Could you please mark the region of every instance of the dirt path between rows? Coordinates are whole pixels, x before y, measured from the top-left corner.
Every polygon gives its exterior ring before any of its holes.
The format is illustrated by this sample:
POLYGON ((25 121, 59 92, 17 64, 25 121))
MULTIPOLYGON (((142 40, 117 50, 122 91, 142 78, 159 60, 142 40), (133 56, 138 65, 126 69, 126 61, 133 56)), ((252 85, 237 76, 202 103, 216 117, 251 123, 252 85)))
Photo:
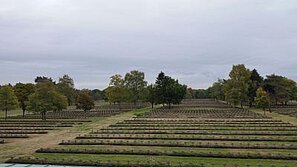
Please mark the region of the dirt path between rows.
POLYGON ((73 139, 80 134, 84 134, 88 133, 93 129, 99 129, 115 123, 119 121, 132 118, 134 116, 132 112, 125 113, 114 116, 103 118, 95 118, 89 123, 85 123, 81 125, 69 128, 64 128, 57 130, 51 131, 47 134, 41 135, 36 135, 29 138, 23 139, 10 140, 10 142, 5 144, 0 144, 0 162, 4 162, 12 157, 27 156, 32 155, 37 149, 42 148, 54 147, 58 145, 62 140, 69 140, 73 139))

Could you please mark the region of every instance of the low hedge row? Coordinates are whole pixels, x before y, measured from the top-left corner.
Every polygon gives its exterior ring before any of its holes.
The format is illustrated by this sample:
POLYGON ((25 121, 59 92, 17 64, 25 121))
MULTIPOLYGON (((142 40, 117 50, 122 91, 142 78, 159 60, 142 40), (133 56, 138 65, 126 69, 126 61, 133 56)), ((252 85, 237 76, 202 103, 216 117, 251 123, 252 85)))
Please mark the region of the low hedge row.
POLYGON ((133 135, 127 136, 114 136, 116 135, 110 136, 112 135, 106 136, 89 135, 85 135, 83 136, 79 136, 75 138, 78 139, 147 139, 166 140, 201 140, 220 141, 269 141, 288 142, 296 142, 297 140, 297 138, 284 138, 270 137, 266 138, 254 137, 219 137, 211 136, 213 137, 202 136, 198 137, 184 136, 170 137, 172 136, 160 136, 162 137, 154 136, 131 136, 133 135))
POLYGON ((81 154, 115 154, 136 155, 142 155, 169 156, 173 156, 194 157, 201 157, 222 158, 238 158, 243 159, 241 158, 248 159, 266 159, 287 160, 297 160, 297 155, 287 154, 275 154, 253 153, 232 153, 228 152, 224 153, 207 152, 179 151, 162 151, 140 150, 136 150, 138 151, 130 150, 116 150, 118 149, 112 150, 108 149, 102 150, 80 149, 43 149, 43 148, 36 151, 38 153, 60 153, 81 154))
MULTIPOLYGON (((6 162, 9 163, 15 163, 30 164, 34 164, 55 165, 66 165, 81 166, 114 167, 251 167, 251 165, 247 164, 245 164, 239 165, 235 163, 231 164, 221 163, 222 164, 210 163, 186 163, 180 162, 177 164, 172 164, 172 162, 166 161, 161 161, 163 162, 150 160, 144 161, 138 161, 134 162, 130 161, 107 161, 91 160, 93 161, 88 160, 68 159, 57 159, 51 160, 44 158, 22 157, 18 157, 20 158, 12 158, 6 162)), ((259 163, 256 167, 262 167, 265 165, 263 165, 259 163)), ((276 165, 272 164, 268 167, 276 167, 274 166, 276 165)), ((281 167, 287 167, 289 166, 285 164, 281 167)))
POLYGON ((225 123, 217 124, 202 124, 204 123, 198 124, 193 124, 189 123, 189 124, 184 123, 178 124, 174 123, 162 124, 157 123, 159 124, 115 124, 108 126, 111 127, 211 127, 250 127, 258 127, 262 128, 267 127, 269 128, 272 127, 287 128, 285 127, 293 128, 297 128, 297 126, 296 126, 289 124, 284 123, 282 124, 269 124, 265 123, 261 124, 243 124, 245 123, 239 124, 223 124, 225 123))
POLYGON ((29 136, 25 134, 0 134, 0 138, 28 138, 29 136))
POLYGON ((223 127, 176 127, 172 126, 174 127, 113 127, 103 128, 100 130, 210 130, 208 131, 215 130, 220 130, 225 131, 223 130, 241 131, 296 131, 297 133, 297 128, 293 127, 286 128, 280 127, 271 127, 267 128, 255 127, 252 128, 248 127, 233 127, 229 128, 223 127))
POLYGON ((47 131, 39 130, 6 130, 8 131, 4 130, 0 130, 0 134, 45 134, 49 133, 47 131))
POLYGON ((278 132, 270 131, 217 131, 219 132, 211 131, 190 131, 184 130, 186 131, 178 130, 132 130, 99 130, 97 131, 92 131, 91 134, 190 134, 195 135, 193 134, 202 135, 254 135, 265 136, 269 135, 278 136, 297 136, 297 132, 295 131, 276 131, 278 132))
POLYGON ((59 144, 62 145, 111 145, 132 146, 150 146, 171 147, 182 147, 203 148, 211 148, 242 149, 282 149, 293 150, 297 150, 297 145, 289 144, 283 144, 279 145, 273 144, 260 144, 238 143, 217 143, 189 142, 164 142, 154 141, 156 142, 150 141, 141 141, 137 140, 133 141, 113 140, 114 141, 106 140, 77 140, 69 141, 71 140, 67 141, 63 141, 59 144))

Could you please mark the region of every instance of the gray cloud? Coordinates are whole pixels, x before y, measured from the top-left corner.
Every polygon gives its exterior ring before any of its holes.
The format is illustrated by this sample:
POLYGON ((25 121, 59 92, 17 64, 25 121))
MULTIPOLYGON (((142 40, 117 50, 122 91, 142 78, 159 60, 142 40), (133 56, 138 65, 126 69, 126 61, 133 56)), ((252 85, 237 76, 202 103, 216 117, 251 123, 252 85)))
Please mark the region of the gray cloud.
POLYGON ((118 73, 123 74, 130 70, 137 69, 145 72, 148 80, 153 83, 158 72, 163 71, 177 78, 183 83, 195 88, 205 88, 218 78, 227 77, 232 64, 244 63, 250 68, 256 68, 264 75, 275 73, 297 79, 297 71, 296 67, 297 57, 297 2, 293 0, 240 0, 161 0, 128 0, 122 1, 108 0, 30 0, 26 1, 18 0, 0 0, 0 70, 1 84, 19 82, 32 82, 37 75, 47 75, 56 79, 66 73, 73 77, 78 88, 102 88, 106 87, 112 74, 118 73))

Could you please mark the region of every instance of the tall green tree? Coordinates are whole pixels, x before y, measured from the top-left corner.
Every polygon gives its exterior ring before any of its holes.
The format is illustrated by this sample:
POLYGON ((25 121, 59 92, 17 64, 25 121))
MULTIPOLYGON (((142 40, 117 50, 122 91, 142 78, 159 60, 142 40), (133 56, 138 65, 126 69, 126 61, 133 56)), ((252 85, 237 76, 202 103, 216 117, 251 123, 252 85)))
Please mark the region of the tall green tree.
POLYGON ((70 76, 66 75, 65 75, 61 78, 59 78, 59 81, 57 85, 59 92, 65 96, 66 98, 67 96, 67 101, 69 106, 73 104, 74 104, 75 100, 75 94, 76 92, 74 86, 74 81, 70 76))
POLYGON ((35 78, 35 82, 36 84, 41 82, 48 81, 54 83, 52 84, 56 84, 56 83, 52 78, 44 76, 38 76, 35 78))
POLYGON ((102 100, 104 97, 104 91, 102 91, 98 89, 93 89, 95 90, 91 90, 90 94, 96 102, 96 100, 102 100))
POLYGON ((78 109, 82 109, 86 112, 87 111, 89 111, 94 108, 95 104, 94 105, 94 101, 92 97, 93 96, 90 96, 87 92, 81 91, 78 95, 78 100, 77 98, 76 106, 78 109))
POLYGON ((60 94, 56 87, 52 82, 48 81, 45 81, 37 83, 35 92, 29 96, 29 101, 28 110, 41 114, 43 120, 46 120, 46 113, 50 111, 59 111, 66 108, 68 104, 67 103, 67 99, 64 95, 60 94))
POLYGON ((225 100, 224 85, 226 81, 221 79, 218 79, 218 81, 214 82, 212 86, 209 88, 208 89, 209 93, 211 98, 218 100, 225 100))
POLYGON ((147 86, 146 91, 146 95, 147 101, 151 103, 151 108, 154 108, 154 104, 157 102, 156 98, 157 100, 156 90, 155 86, 153 84, 149 84, 151 85, 147 86))
POLYGON ((144 100, 144 98, 143 94, 145 93, 145 89, 147 85, 147 81, 145 81, 145 76, 144 72, 136 71, 138 70, 133 70, 126 74, 124 80, 125 85, 129 93, 129 101, 133 102, 136 106, 136 103, 140 100, 144 100))
POLYGON ((249 105, 251 108, 254 102, 255 102, 256 92, 258 88, 262 85, 264 79, 260 75, 255 68, 251 72, 250 80, 249 85, 248 93, 249 101, 249 105))
MULTIPOLYGON (((191 99, 195 98, 195 94, 194 96, 193 91, 191 88, 188 88, 186 91, 185 97, 183 98, 187 99, 191 99)), ((200 92, 198 93, 202 93, 201 90, 202 89, 196 90, 200 92)), ((200 95, 202 94, 197 94, 200 95)))
POLYGON ((236 105, 240 104, 242 108, 243 106, 243 104, 248 101, 248 93, 250 78, 251 74, 250 70, 246 68, 243 64, 238 64, 240 65, 234 65, 230 73, 229 74, 230 79, 224 84, 224 89, 226 100, 230 102, 235 105, 236 105))
POLYGON ((155 84, 156 94, 157 99, 156 100, 158 104, 167 104, 171 109, 171 104, 179 104, 182 100, 184 97, 186 93, 187 86, 179 84, 178 80, 176 80, 168 76, 167 76, 162 72, 160 72, 158 76, 155 84))
POLYGON ((269 107, 269 96, 268 94, 263 88, 259 87, 256 92, 256 100, 255 98, 256 105, 258 108, 262 108, 264 112, 265 115, 265 109, 269 107))
POLYGON ((195 93, 194 98, 199 99, 206 99, 210 98, 209 89, 198 89, 194 91, 195 93))
POLYGON ((120 110, 121 108, 121 103, 127 101, 129 95, 128 92, 127 87, 126 89, 124 80, 121 75, 118 74, 111 76, 109 87, 105 89, 105 95, 107 99, 110 103, 118 103, 119 105, 120 110))
POLYGON ((264 81, 264 85, 263 83, 265 89, 268 93, 275 105, 278 105, 278 103, 285 104, 290 100, 291 100, 294 95, 294 91, 296 88, 296 82, 292 80, 285 77, 272 74, 273 75, 268 75, 264 81))
POLYGON ((7 114, 9 110, 12 110, 17 108, 18 106, 18 101, 17 97, 14 92, 12 87, 7 85, 5 86, 1 86, 0 89, 0 106, 1 110, 5 111, 5 121, 7 118, 7 114))
POLYGON ((35 89, 35 88, 34 84, 29 83, 25 84, 21 83, 17 83, 14 87, 14 91, 16 96, 17 96, 20 107, 21 108, 23 113, 23 118, 25 115, 25 113, 27 106, 29 96, 34 93, 35 89))

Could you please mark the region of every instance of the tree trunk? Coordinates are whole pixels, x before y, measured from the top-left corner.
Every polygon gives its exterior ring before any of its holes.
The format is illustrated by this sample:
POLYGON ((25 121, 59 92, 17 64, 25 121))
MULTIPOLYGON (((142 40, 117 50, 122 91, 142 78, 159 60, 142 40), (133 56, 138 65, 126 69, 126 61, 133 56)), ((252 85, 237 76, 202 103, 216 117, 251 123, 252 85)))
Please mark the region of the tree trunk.
POLYGON ((7 112, 8 110, 6 106, 5 111, 5 120, 7 120, 7 112))
POLYGON ((153 110, 154 107, 154 103, 152 101, 151 106, 153 110))
POLYGON ((121 103, 119 101, 118 105, 119 103, 119 109, 121 112, 121 103))
POLYGON ((23 117, 25 117, 25 110, 23 108, 23 117))
POLYGON ((42 120, 45 121, 46 121, 46 112, 44 111, 40 114, 42 114, 42 120))
POLYGON ((171 109, 171 103, 169 101, 169 109, 171 109))

